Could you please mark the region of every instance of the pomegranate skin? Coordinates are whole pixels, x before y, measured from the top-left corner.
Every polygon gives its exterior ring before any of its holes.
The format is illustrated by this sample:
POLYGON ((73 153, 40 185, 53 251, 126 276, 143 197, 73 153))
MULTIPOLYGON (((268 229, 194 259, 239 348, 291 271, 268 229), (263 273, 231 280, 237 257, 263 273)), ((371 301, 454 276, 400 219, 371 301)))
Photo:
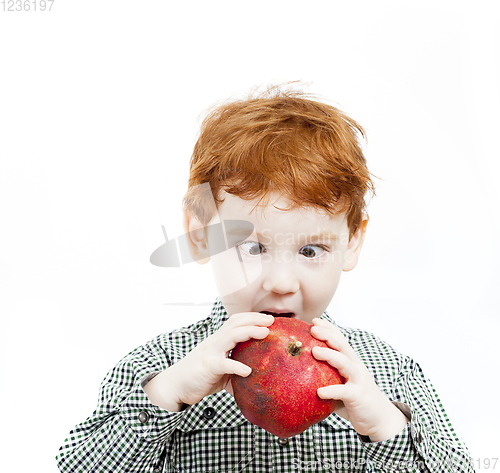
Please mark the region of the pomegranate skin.
POLYGON ((344 383, 344 380, 337 370, 326 362, 317 360, 313 357, 311 351, 314 346, 327 347, 326 343, 315 338, 310 334, 311 325, 298 319, 276 317, 273 324, 269 327, 271 333, 263 340, 253 339, 237 344, 230 357, 252 367, 252 373, 246 378, 235 375, 230 376, 236 403, 247 420, 280 438, 287 438, 300 434, 309 427, 329 416, 335 408, 336 401, 321 399, 317 394, 317 388, 325 386, 344 383))

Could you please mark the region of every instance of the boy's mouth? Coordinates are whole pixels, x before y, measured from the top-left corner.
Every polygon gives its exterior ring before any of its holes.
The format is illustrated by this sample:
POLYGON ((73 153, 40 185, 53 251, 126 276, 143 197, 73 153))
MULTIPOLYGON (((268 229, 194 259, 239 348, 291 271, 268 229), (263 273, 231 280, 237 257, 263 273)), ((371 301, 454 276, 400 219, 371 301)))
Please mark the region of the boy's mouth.
POLYGON ((294 317, 295 314, 292 312, 277 312, 269 311, 263 310, 265 311, 260 311, 260 313, 271 315, 275 317, 286 317, 290 318, 294 317))

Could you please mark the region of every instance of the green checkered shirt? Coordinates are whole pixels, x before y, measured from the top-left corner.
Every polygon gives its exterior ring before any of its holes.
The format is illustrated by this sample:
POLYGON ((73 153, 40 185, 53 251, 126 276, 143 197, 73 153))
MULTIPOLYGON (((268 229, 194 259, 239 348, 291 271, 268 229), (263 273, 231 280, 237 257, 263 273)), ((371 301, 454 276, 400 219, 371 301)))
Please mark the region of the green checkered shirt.
MULTIPOLYGON (((196 324, 161 335, 125 356, 107 375, 101 385, 98 406, 93 415, 73 429, 55 457, 61 472, 139 472, 143 473, 164 472, 249 472, 256 473, 301 471, 330 472, 380 472, 399 471, 422 472, 474 472, 472 462, 466 448, 455 433, 434 389, 413 360, 400 354, 372 334, 358 330, 340 328, 355 351, 371 372, 377 384, 390 400, 406 404, 411 410, 411 420, 400 434, 386 441, 371 443, 358 435, 349 422, 334 414, 285 442, 247 421, 240 412, 231 395, 224 391, 206 397, 198 403, 181 412, 171 413, 151 404, 140 383, 152 372, 164 370, 181 359, 199 343, 220 328, 228 316, 221 302, 217 299, 210 316, 196 324)), ((332 321, 326 312, 322 318, 332 321)))

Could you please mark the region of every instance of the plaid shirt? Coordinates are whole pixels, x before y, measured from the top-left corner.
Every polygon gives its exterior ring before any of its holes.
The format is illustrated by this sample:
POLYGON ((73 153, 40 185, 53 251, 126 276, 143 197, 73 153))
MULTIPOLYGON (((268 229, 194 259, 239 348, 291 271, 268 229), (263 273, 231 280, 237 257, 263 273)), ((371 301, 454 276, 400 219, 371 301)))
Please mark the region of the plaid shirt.
MULTIPOLYGON (((172 413, 151 404, 140 383, 153 372, 164 370, 181 359, 199 343, 219 329, 228 316, 218 298, 210 316, 195 324, 160 336, 128 354, 107 375, 101 385, 98 405, 92 416, 72 430, 56 458, 60 472, 139 472, 143 473, 164 472, 288 472, 292 471, 343 472, 383 472, 394 471, 427 472, 474 472, 472 462, 466 448, 455 433, 434 389, 415 362, 402 355, 373 335, 364 331, 340 328, 355 351, 371 372, 379 387, 391 401, 398 401, 409 406, 411 420, 401 433, 386 441, 371 443, 358 435, 349 422, 334 414, 286 442, 248 422, 241 413, 230 394, 224 391, 208 396, 182 412, 172 413)), ((325 312, 322 317, 332 321, 325 312)))

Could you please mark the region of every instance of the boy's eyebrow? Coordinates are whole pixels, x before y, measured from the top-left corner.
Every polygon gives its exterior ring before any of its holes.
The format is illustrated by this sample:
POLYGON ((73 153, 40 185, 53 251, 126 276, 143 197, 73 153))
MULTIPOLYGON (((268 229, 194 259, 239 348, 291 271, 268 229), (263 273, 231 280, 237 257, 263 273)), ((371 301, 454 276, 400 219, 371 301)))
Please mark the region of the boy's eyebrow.
POLYGON ((339 239, 339 235, 335 234, 337 233, 326 231, 328 232, 324 232, 317 234, 313 234, 308 238, 314 239, 327 240, 331 240, 336 241, 339 239))
MULTIPOLYGON (((333 232, 325 231, 325 232, 306 234, 308 233, 301 233, 295 234, 290 232, 281 234, 284 241, 288 237, 294 237, 300 240, 309 241, 324 240, 328 240, 335 241, 339 240, 339 235, 333 232)), ((233 236, 240 236, 246 238, 250 236, 247 228, 235 226, 231 228, 226 230, 226 234, 233 236)), ((256 235, 259 241, 267 240, 276 238, 271 234, 264 234, 259 232, 255 232, 256 235)))
MULTIPOLYGON (((254 231, 250 232, 249 233, 248 228, 244 227, 233 226, 229 228, 228 229, 226 225, 225 230, 226 235, 228 235, 245 238, 249 237, 253 232, 254 231)), ((262 233, 256 232, 258 238, 262 237, 262 233)))

